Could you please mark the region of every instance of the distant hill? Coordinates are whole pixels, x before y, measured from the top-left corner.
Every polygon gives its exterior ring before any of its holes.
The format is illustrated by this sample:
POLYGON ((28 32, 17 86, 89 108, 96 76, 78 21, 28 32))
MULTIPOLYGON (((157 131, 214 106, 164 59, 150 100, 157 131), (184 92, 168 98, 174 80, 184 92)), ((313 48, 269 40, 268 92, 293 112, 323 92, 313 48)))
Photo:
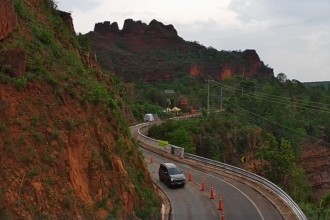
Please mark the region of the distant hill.
POLYGON ((304 82, 303 84, 308 87, 317 87, 322 86, 327 90, 329 89, 330 85, 330 81, 321 81, 317 82, 304 82))

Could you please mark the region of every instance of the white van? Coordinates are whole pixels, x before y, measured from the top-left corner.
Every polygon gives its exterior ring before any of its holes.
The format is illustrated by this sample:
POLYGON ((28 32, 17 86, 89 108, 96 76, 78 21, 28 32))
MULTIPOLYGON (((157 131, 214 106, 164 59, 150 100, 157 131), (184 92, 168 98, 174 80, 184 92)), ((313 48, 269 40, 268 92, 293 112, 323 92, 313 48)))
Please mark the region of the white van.
POLYGON ((144 119, 145 122, 150 122, 155 120, 154 116, 152 115, 154 114, 145 114, 144 119))

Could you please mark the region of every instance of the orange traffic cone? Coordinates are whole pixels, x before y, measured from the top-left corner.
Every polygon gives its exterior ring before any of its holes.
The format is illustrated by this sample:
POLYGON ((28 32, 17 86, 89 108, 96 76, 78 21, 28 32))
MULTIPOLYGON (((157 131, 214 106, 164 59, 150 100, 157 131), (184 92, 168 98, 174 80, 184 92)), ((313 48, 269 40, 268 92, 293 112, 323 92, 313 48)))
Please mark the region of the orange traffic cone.
POLYGON ((223 206, 221 196, 220 194, 219 199, 219 205, 218 209, 222 211, 223 211, 223 206))
POLYGON ((210 199, 214 199, 214 190, 213 186, 211 186, 210 199))
POLYGON ((188 181, 192 181, 192 175, 190 170, 189 172, 188 181))
POLYGON ((201 191, 205 191, 205 188, 204 177, 202 179, 201 191))
POLYGON ((150 163, 153 163, 153 156, 151 155, 150 159, 150 163))

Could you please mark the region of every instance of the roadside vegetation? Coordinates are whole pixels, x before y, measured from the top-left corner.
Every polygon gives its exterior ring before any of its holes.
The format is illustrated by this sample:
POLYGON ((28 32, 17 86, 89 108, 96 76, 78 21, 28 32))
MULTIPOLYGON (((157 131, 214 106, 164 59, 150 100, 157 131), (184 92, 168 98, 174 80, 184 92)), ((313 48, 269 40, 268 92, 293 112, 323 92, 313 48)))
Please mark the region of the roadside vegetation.
POLYGON ((301 207, 310 219, 328 219, 330 210, 327 193, 318 201, 312 201, 311 188, 308 184, 306 175, 299 162, 302 151, 302 146, 307 143, 312 144, 319 142, 330 148, 330 88, 318 87, 308 88, 296 80, 283 82, 276 78, 269 80, 260 79, 249 80, 238 77, 234 77, 222 82, 210 82, 210 114, 207 114, 208 110, 200 106, 207 106, 207 82, 200 82, 201 86, 197 93, 193 83, 186 87, 181 84, 169 85, 162 84, 153 86, 154 94, 163 94, 156 100, 150 98, 149 93, 145 93, 150 102, 164 106, 165 94, 160 93, 162 88, 170 88, 178 92, 176 99, 185 93, 189 100, 190 94, 200 98, 192 103, 199 101, 199 105, 193 107, 202 111, 202 117, 184 121, 168 120, 160 125, 154 126, 149 130, 149 136, 159 139, 184 148, 187 152, 241 167, 252 171, 267 178, 285 190, 301 207))

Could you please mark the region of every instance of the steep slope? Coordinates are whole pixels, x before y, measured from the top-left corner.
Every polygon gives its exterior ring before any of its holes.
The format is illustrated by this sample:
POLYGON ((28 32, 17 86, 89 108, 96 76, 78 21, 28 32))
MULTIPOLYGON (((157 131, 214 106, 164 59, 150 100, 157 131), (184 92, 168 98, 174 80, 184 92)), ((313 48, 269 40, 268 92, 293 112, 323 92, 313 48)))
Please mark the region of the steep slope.
POLYGON ((181 75, 189 75, 203 79, 210 78, 217 80, 222 80, 235 75, 240 75, 248 78, 263 77, 273 77, 273 70, 265 65, 260 59, 255 50, 247 50, 243 52, 236 51, 232 52, 224 51, 218 51, 213 48, 207 48, 195 42, 188 42, 179 37, 173 25, 165 25, 153 19, 148 25, 139 21, 134 21, 131 19, 126 19, 122 30, 119 30, 117 23, 104 22, 95 24, 94 30, 86 34, 90 41, 93 49, 96 53, 100 64, 106 69, 113 71, 124 80, 128 82, 139 80, 151 82, 166 80, 171 80, 181 75))
POLYGON ((21 0, 9 1, 0 2, 0 15, 6 15, 5 20, 1 19, 0 33, 5 33, 0 43, 0 211, 0 219, 134 219, 138 217, 146 219, 159 217, 160 201, 153 188, 151 179, 144 164, 143 159, 129 133, 127 117, 130 113, 120 93, 120 83, 115 76, 100 69, 93 56, 83 51, 73 31, 72 21, 69 13, 61 12, 56 9, 56 4, 51 0, 21 0), (3 25, 2 21, 9 21, 3 25), (13 24, 10 29, 9 24, 13 24))
POLYGON ((303 151, 301 157, 300 162, 308 177, 308 180, 312 188, 313 192, 313 197, 315 201, 319 201, 326 193, 330 191, 330 144, 322 141, 319 141, 315 143, 310 143, 308 142, 303 145, 303 151))

